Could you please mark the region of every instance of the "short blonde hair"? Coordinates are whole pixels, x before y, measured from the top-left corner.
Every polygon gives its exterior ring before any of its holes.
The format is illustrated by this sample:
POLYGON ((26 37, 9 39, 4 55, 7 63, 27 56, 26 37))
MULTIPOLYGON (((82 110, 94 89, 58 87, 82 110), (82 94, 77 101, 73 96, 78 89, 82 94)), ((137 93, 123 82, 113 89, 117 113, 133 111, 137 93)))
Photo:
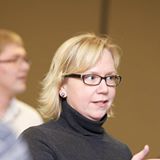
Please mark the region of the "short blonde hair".
POLYGON ((49 71, 46 76, 42 82, 43 87, 41 92, 40 99, 41 105, 39 109, 44 118, 51 119, 55 119, 55 120, 59 118, 61 111, 61 99, 59 95, 59 91, 63 82, 64 76, 68 74, 75 73, 81 73, 85 71, 96 64, 100 57, 103 50, 106 49, 110 51, 113 57, 113 58, 115 65, 116 70, 117 68, 120 60, 119 47, 113 44, 110 40, 106 35, 100 36, 98 36, 92 33, 86 33, 71 38, 66 41, 59 47, 54 55, 49 71))
POLYGON ((22 38, 21 37, 21 36, 14 32, 6 29, 0 29, 0 53, 2 52, 7 45, 14 44, 22 46, 24 45, 23 42, 22 38))

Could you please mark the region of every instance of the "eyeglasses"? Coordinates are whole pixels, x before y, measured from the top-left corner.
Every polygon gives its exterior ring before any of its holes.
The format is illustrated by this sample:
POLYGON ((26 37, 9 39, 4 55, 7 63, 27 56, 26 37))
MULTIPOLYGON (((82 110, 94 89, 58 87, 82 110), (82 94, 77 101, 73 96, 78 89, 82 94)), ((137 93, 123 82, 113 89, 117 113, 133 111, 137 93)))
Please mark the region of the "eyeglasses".
POLYGON ((122 77, 119 75, 111 75, 103 77, 95 74, 87 74, 83 75, 79 74, 68 74, 70 75, 65 75, 65 77, 78 78, 82 79, 85 85, 86 84, 90 86, 95 86, 100 84, 103 79, 105 80, 107 86, 112 87, 116 87, 120 84, 122 77))
POLYGON ((0 63, 13 63, 17 65, 22 64, 20 63, 24 62, 28 64, 31 64, 31 61, 26 57, 18 57, 10 59, 0 60, 0 63))

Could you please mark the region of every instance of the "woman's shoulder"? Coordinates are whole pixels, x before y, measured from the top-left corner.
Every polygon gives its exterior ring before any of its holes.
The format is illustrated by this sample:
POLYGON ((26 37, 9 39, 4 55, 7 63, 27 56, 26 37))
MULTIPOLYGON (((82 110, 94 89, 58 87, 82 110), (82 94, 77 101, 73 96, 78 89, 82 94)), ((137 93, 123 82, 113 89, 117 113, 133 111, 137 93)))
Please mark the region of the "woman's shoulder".
POLYGON ((39 139, 40 137, 40 140, 42 136, 44 140, 45 137, 53 136, 57 132, 59 127, 60 127, 57 123, 56 121, 52 120, 49 121, 39 125, 30 127, 23 131, 21 135, 20 136, 24 137, 26 139, 36 139, 34 138, 39 139))
POLYGON ((38 159, 43 159, 46 155, 54 157, 55 155, 55 144, 54 142, 57 134, 55 133, 56 129, 54 129, 54 122, 49 122, 36 126, 31 127, 22 132, 22 133, 19 138, 21 138, 27 142, 28 146, 33 157, 36 157, 38 159))

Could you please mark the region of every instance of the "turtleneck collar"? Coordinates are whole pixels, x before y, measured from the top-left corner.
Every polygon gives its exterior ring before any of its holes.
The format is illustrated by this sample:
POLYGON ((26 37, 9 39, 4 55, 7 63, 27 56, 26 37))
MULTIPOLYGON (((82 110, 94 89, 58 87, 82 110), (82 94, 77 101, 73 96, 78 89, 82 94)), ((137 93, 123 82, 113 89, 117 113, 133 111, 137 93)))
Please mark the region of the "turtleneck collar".
POLYGON ((104 128, 103 130, 102 124, 106 121, 107 117, 107 115, 106 115, 99 121, 93 121, 89 119, 88 119, 82 115, 74 109, 68 104, 66 100, 63 100, 62 103, 62 109, 61 118, 65 119, 65 120, 69 126, 70 127, 75 131, 83 135, 87 136, 92 135, 99 136, 103 134, 104 132, 104 128))

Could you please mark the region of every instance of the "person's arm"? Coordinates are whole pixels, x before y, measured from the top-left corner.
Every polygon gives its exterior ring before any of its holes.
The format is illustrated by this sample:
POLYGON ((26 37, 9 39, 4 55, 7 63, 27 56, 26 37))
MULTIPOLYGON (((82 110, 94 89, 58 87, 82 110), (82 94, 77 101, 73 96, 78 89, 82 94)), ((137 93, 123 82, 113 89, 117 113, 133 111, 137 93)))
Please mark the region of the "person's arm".
MULTIPOLYGON (((135 154, 131 160, 144 160, 147 155, 148 155, 149 151, 149 146, 147 145, 144 146, 146 147, 142 148, 144 149, 139 152, 140 153, 135 154)), ((160 160, 159 158, 154 158, 152 159, 147 159, 150 160, 160 160)))

